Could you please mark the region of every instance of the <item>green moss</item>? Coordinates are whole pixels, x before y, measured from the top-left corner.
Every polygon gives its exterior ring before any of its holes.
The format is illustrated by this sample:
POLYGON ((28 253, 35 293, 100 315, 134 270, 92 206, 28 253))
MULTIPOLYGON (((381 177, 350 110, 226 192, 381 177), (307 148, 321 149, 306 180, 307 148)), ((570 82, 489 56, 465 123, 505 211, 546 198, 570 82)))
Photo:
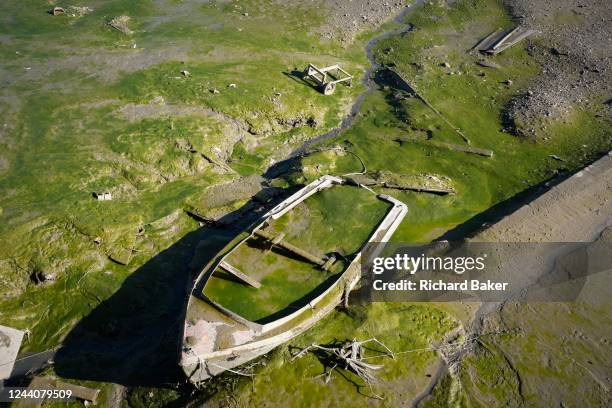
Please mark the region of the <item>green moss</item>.
MULTIPOLYGON (((372 395, 370 389, 350 372, 340 369, 334 373, 330 384, 325 385, 322 378, 315 378, 325 371, 325 365, 312 353, 292 362, 289 351, 295 347, 304 347, 314 342, 324 344, 356 338, 362 341, 375 336, 394 351, 402 351, 422 347, 437 339, 445 332, 454 326, 454 321, 447 319, 441 311, 421 306, 401 306, 397 304, 376 304, 366 309, 355 306, 368 316, 366 321, 360 313, 351 311, 351 315, 338 313, 324 320, 311 330, 290 343, 289 350, 284 347, 272 354, 265 368, 260 369, 254 379, 254 388, 246 382, 236 396, 244 404, 259 406, 267 405, 300 406, 358 406, 368 402, 367 396, 372 395), (270 388, 265 384, 275 384, 270 388)), ((372 390, 385 398, 381 406, 393 406, 406 401, 400 395, 406 391, 406 384, 402 379, 418 376, 424 381, 428 380, 421 372, 435 360, 435 354, 430 352, 397 355, 395 359, 387 358, 378 358, 370 361, 375 364, 383 364, 384 368, 376 373, 380 380, 372 390)), ((380 348, 371 343, 371 354, 381 353, 380 348)))
MULTIPOLYGON (((394 236, 394 240, 408 242, 425 242, 529 187, 545 180, 563 170, 573 170, 610 149, 612 142, 607 131, 609 124, 597 114, 597 110, 574 112, 543 130, 547 140, 535 143, 518 139, 504 132, 500 120, 505 104, 539 72, 535 60, 517 46, 495 57, 501 68, 493 70, 480 67, 475 62, 483 57, 466 51, 495 28, 513 25, 498 0, 460 1, 450 7, 432 1, 408 16, 406 21, 414 25, 412 32, 382 40, 374 50, 377 60, 384 64, 392 64, 410 84, 450 122, 469 138, 473 146, 492 150, 495 157, 487 158, 437 147, 434 142, 464 144, 462 138, 444 121, 418 98, 404 98, 385 82, 378 83, 382 89, 367 98, 362 107, 360 117, 352 127, 328 144, 341 144, 361 157, 369 171, 389 171, 401 174, 431 173, 450 177, 458 194, 439 197, 409 192, 385 191, 409 204, 409 215, 394 236), (561 164, 551 159, 549 155, 556 155, 568 160, 561 164), (511 78, 514 84, 509 87, 502 82, 511 78), (443 62, 448 62, 452 68, 442 67, 443 62)), ((302 161, 302 174, 311 179, 315 166, 323 173, 341 174, 360 170, 361 164, 351 155, 341 157, 329 152, 313 154, 302 161)))

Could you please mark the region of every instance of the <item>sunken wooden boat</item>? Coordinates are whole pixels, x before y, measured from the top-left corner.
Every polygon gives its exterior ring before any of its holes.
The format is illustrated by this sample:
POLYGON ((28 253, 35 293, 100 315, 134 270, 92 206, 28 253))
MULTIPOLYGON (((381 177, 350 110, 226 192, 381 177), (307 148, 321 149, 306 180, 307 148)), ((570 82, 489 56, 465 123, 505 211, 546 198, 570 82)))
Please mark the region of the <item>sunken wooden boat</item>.
POLYGON ((408 212, 406 204, 391 197, 360 186, 348 185, 343 178, 326 175, 312 182, 274 207, 222 249, 203 269, 197 278, 189 297, 185 314, 180 365, 191 382, 197 383, 253 360, 307 330, 344 300, 361 279, 361 261, 378 255, 408 212))

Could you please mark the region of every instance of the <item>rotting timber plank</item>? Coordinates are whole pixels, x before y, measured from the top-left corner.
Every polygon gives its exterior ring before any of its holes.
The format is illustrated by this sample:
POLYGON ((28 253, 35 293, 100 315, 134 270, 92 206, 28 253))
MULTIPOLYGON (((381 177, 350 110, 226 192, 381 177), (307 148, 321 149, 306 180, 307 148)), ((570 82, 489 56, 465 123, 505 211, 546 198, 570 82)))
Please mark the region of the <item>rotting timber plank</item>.
POLYGON ((521 41, 534 34, 538 31, 535 30, 527 30, 517 35, 513 40, 506 43, 497 48, 491 49, 493 50, 488 50, 487 53, 492 55, 496 55, 511 47, 515 45, 521 41))
POLYGON ((492 46, 492 50, 495 50, 499 48, 504 45, 505 41, 507 40, 515 34, 520 28, 520 26, 517 26, 511 30, 506 34, 497 42, 492 46))
POLYGON ((72 395, 77 398, 83 400, 90 401, 95 404, 100 391, 99 389, 90 388, 65 382, 59 380, 55 380, 52 384, 59 390, 68 390, 72 391, 72 395))
MULTIPOLYGON (((46 377, 35 377, 31 382, 28 388, 30 390, 68 390, 72 392, 72 396, 78 399, 91 402, 95 404, 100 391, 99 389, 90 388, 65 382, 54 378, 46 377)), ((45 397, 40 398, 32 398, 20 400, 16 405, 21 408, 39 408, 45 401, 45 397)))
POLYGON ((237 278, 243 282, 257 289, 261 288, 261 283, 245 274, 230 264, 224 261, 219 264, 219 267, 237 278))
POLYGON ((435 146, 445 148, 456 151, 474 154, 486 157, 493 157, 494 153, 492 150, 467 146, 438 142, 430 142, 429 143, 435 146))
POLYGON ((472 50, 483 51, 490 48, 492 44, 496 42, 496 40, 495 42, 497 36, 501 35, 502 31, 502 29, 498 29, 492 32, 484 38, 473 47, 472 50))
POLYGON ((322 267, 326 264, 326 260, 310 253, 309 252, 291 244, 285 241, 275 242, 275 236, 263 230, 259 229, 259 230, 254 231, 254 234, 269 241, 275 245, 280 247, 305 259, 312 263, 322 267))
POLYGON ((423 186, 413 185, 415 186, 409 185, 400 185, 395 183, 389 182, 384 182, 383 185, 385 188, 401 190, 406 190, 418 192, 434 194, 439 195, 447 195, 455 192, 453 189, 439 188, 435 188, 423 186))

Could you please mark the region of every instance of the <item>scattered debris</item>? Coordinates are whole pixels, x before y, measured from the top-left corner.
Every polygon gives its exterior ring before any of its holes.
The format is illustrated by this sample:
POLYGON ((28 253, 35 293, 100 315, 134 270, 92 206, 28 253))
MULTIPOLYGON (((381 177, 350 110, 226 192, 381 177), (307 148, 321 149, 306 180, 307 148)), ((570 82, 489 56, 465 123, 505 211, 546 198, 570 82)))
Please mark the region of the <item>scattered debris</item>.
POLYGON ((152 99, 150 103, 152 104, 161 105, 165 105, 166 102, 164 97, 158 95, 152 99))
POLYGON ((94 11, 94 9, 86 6, 70 6, 66 9, 66 13, 71 17, 79 18, 94 11))
POLYGON ((354 339, 338 346, 322 346, 314 343, 303 349, 292 357, 292 361, 302 357, 307 353, 312 351, 322 353, 326 362, 328 370, 317 377, 325 377, 324 383, 327 384, 331 381, 331 376, 334 370, 340 366, 345 370, 351 371, 363 380, 370 388, 374 397, 378 399, 384 399, 373 392, 372 384, 378 380, 373 372, 383 368, 383 365, 377 365, 365 362, 365 360, 375 357, 390 357, 395 358, 394 353, 385 345, 374 337, 364 341, 358 341, 354 339), (382 347, 385 351, 380 354, 366 357, 364 344, 374 343, 382 347))
POLYGON ((127 35, 131 35, 133 32, 128 26, 129 20, 130 22, 130 17, 125 15, 124 15, 113 18, 114 19, 109 20, 108 25, 117 30, 127 35))
POLYGON ((64 14, 70 17, 79 18, 94 11, 92 8, 84 6, 69 6, 65 8, 57 6, 49 10, 48 13, 55 16, 64 14))
POLYGON ((344 70, 338 65, 334 65, 322 68, 318 68, 310 63, 304 71, 303 76, 304 79, 309 79, 315 82, 324 95, 330 95, 334 93, 338 83, 348 83, 348 87, 352 85, 353 76, 344 70), (329 81, 328 75, 331 79, 329 81))
POLYGON ((112 196, 110 192, 94 192, 93 195, 98 201, 108 201, 112 200, 112 196))

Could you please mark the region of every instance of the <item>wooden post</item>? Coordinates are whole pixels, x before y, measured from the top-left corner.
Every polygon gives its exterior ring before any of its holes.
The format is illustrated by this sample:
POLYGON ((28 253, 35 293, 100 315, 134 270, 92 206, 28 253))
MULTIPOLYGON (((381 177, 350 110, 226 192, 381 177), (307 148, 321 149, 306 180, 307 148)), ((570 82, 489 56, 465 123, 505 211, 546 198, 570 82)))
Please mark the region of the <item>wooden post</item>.
POLYGON ((243 282, 257 289, 261 288, 261 283, 245 274, 230 264, 224 261, 219 264, 219 267, 237 278, 243 282))
MULTIPOLYGON (((284 241, 279 242, 274 244, 309 261, 319 266, 324 266, 327 261, 312 254, 307 251, 300 248, 289 243, 284 241)), ((260 229, 255 231, 254 234, 271 242, 275 242, 276 237, 269 233, 260 229)))

